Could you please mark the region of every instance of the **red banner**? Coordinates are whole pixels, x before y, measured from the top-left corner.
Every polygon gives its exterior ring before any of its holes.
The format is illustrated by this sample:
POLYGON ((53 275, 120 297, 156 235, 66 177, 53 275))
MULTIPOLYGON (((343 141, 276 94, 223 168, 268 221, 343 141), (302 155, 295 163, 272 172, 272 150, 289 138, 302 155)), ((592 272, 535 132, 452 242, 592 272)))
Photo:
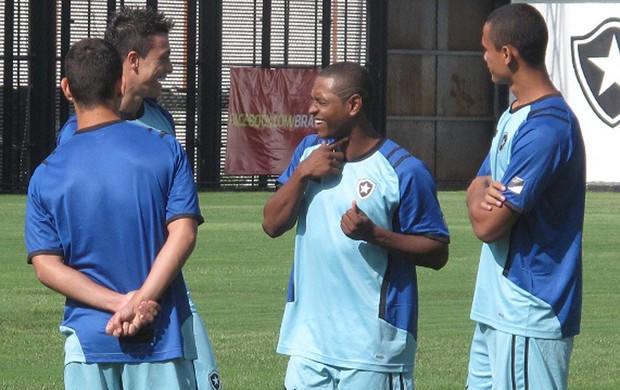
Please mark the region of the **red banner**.
POLYGON ((307 134, 314 133, 314 117, 308 114, 311 90, 318 70, 312 69, 231 68, 227 147, 225 170, 225 174, 281 174, 288 165, 294 149, 307 134))

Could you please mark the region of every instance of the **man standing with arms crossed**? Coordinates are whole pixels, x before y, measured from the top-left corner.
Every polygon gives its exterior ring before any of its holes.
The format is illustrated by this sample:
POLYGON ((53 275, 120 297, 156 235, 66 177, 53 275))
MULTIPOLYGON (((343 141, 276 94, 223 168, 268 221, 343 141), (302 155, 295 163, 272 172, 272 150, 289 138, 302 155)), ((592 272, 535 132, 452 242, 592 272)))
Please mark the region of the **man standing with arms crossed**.
POLYGON ((574 335, 579 334, 582 296, 582 237, 585 195, 585 153, 580 127, 576 117, 549 78, 544 62, 548 33, 543 17, 535 8, 526 4, 511 4, 499 8, 490 14, 483 28, 482 39, 485 60, 494 82, 508 85, 516 99, 500 119, 488 156, 468 189, 466 201, 473 230, 483 244, 471 314, 476 326, 471 349, 468 380, 468 389, 566 389, 574 335))
MULTIPOLYGON (((121 56, 123 63, 123 96, 120 107, 121 118, 142 126, 155 129, 175 136, 174 120, 170 114, 154 100, 161 95, 161 80, 174 71, 170 59, 170 50, 168 34, 174 25, 173 21, 154 9, 146 8, 125 7, 120 9, 111 16, 105 34, 105 39, 114 45, 121 56)), ((198 389, 203 390, 211 389, 218 390, 222 388, 212 347, 205 327, 189 291, 188 295, 193 318, 194 333, 198 358, 194 362, 197 377, 198 389)), ((57 144, 61 145, 76 133, 76 116, 72 116, 58 133, 57 144)))
POLYGON ((277 181, 281 186, 265 205, 263 228, 270 237, 277 237, 297 224, 294 261, 277 352, 290 355, 285 381, 285 389, 339 389, 408 390, 414 388, 413 374, 417 337, 417 292, 416 265, 439 269, 445 265, 448 258, 449 235, 437 200, 434 181, 425 165, 391 140, 381 138, 368 120, 373 91, 371 77, 359 64, 342 61, 320 71, 312 89, 309 113, 315 117, 318 134, 306 137, 296 149, 290 165, 277 181))
POLYGON ((66 58, 67 77, 61 81, 62 92, 74 103, 78 129, 76 135, 54 151, 35 171, 30 181, 26 210, 25 233, 28 256, 41 283, 67 297, 61 330, 65 337, 65 389, 196 389, 193 361, 195 357, 195 344, 191 330, 192 318, 181 269, 194 247, 198 224, 203 222, 191 170, 184 150, 174 138, 121 120, 118 115, 121 92, 121 60, 114 47, 103 39, 89 38, 73 44, 66 58), (160 312, 153 318, 153 311, 145 310, 143 305, 160 302, 160 312))

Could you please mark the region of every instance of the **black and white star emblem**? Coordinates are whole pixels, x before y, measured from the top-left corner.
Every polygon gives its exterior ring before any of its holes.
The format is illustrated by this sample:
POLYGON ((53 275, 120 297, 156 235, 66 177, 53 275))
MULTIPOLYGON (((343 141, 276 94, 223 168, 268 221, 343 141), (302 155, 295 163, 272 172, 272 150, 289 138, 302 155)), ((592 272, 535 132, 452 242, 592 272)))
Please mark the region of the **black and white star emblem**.
POLYGON ((506 132, 504 133, 503 134, 499 145, 498 152, 502 151, 507 141, 508 135, 506 132))
POLYGON ((220 390, 221 388, 221 382, 219 377, 219 373, 216 371, 214 371, 209 374, 209 380, 211 385, 214 390, 220 390))
POLYGON ((583 37, 571 37, 571 45, 573 65, 578 81, 589 104, 598 117, 610 127, 616 127, 620 122, 620 18, 609 18, 583 37))
POLYGON ((371 180, 367 179, 363 179, 358 181, 357 188, 357 192, 360 199, 365 199, 369 197, 372 193, 374 190, 376 186, 371 180))

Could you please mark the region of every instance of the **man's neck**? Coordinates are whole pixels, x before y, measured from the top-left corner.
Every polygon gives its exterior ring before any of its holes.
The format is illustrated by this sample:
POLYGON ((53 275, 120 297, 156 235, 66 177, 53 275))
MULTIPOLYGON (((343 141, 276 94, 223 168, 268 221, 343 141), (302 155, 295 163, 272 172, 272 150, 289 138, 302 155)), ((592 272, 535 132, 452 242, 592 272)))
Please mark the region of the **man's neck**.
POLYGON ((349 141, 347 144, 345 151, 345 156, 347 160, 355 160, 371 151, 376 145, 380 137, 380 136, 374 129, 369 121, 364 121, 354 127, 349 136, 349 141))
POLYGON ((522 72, 515 78, 510 86, 510 90, 517 99, 513 105, 513 109, 533 102, 545 96, 559 93, 550 79, 546 70, 544 69, 531 69, 525 72, 522 72))
POLYGON ((139 96, 135 95, 130 95, 126 94, 123 98, 121 102, 120 111, 124 116, 135 118, 141 109, 143 104, 143 98, 139 96))
POLYGON ((106 106, 97 106, 93 108, 85 109, 80 108, 76 105, 77 129, 79 130, 83 129, 97 126, 104 123, 115 121, 120 119, 118 112, 106 106))

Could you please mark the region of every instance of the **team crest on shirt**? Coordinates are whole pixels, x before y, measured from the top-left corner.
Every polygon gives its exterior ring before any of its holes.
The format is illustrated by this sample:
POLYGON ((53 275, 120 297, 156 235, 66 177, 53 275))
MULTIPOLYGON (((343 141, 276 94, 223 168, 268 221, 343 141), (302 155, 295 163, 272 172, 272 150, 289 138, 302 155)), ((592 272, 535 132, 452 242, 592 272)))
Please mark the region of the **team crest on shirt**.
POLYGON ((368 179, 363 179, 358 181, 357 186, 357 193, 359 198, 361 199, 365 199, 369 197, 373 192, 376 186, 377 185, 370 180, 368 179))
POLYGON ((612 128, 620 124, 620 18, 611 18, 606 20, 587 34, 583 36, 571 38, 571 47, 573 67, 582 90, 591 108, 602 121, 612 128))
POLYGON ((221 383, 219 375, 217 371, 214 371, 209 374, 209 381, 211 385, 211 387, 215 390, 220 390, 221 388, 221 383))
POLYGON ((525 184, 525 181, 517 176, 516 176, 512 178, 507 187, 510 191, 516 194, 520 194, 522 191, 525 184))
POLYGON ((499 145, 499 150, 497 151, 502 151, 507 141, 508 135, 509 134, 505 132, 503 135, 499 145))

